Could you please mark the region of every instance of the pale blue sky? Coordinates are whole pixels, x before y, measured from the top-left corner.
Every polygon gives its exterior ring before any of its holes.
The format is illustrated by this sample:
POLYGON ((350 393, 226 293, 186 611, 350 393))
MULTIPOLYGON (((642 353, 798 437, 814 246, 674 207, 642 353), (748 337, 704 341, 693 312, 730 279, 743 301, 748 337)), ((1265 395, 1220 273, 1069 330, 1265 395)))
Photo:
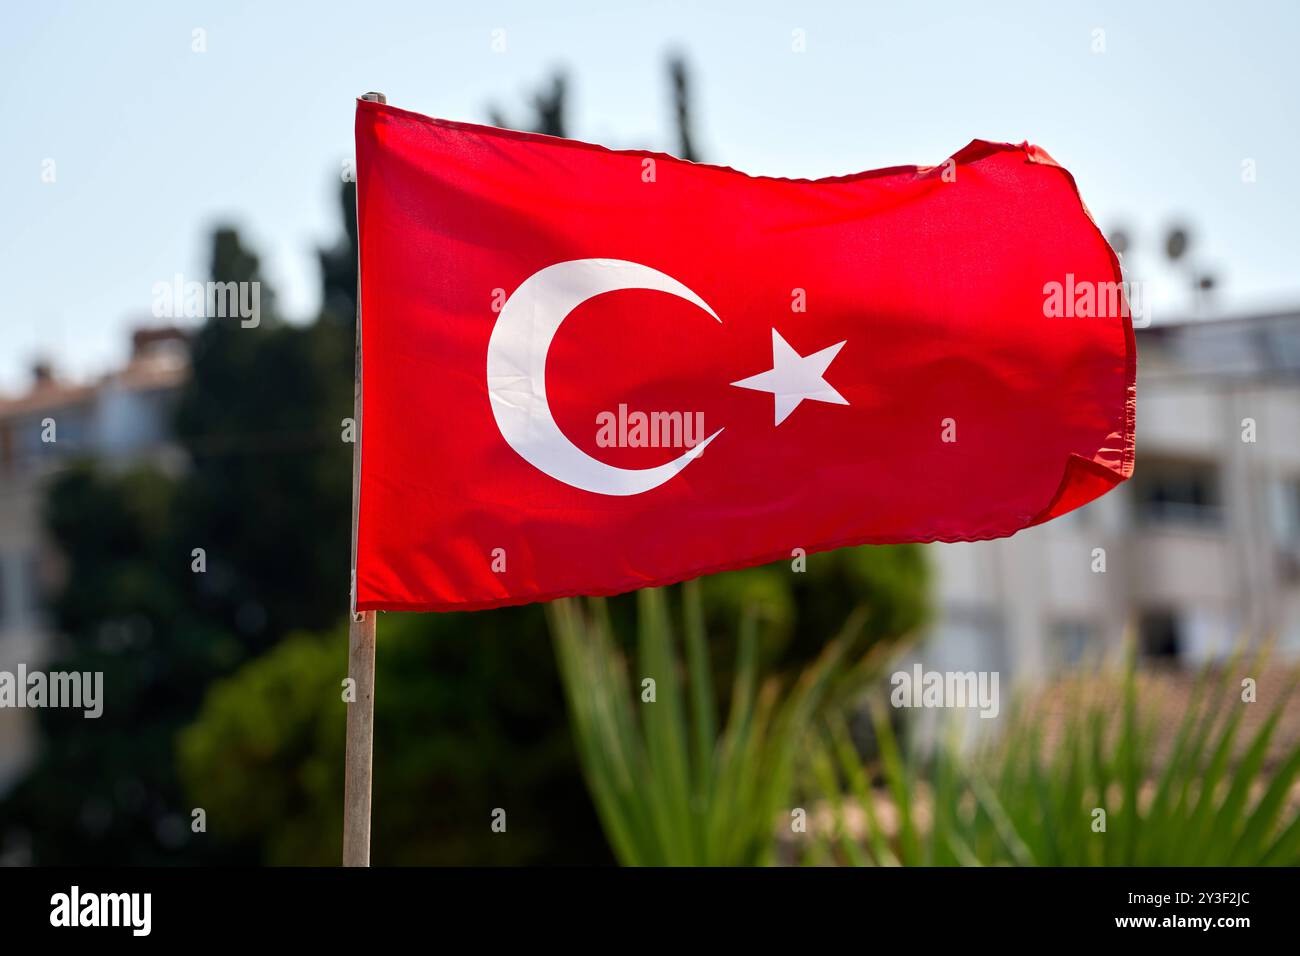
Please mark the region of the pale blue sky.
POLYGON ((369 89, 383 90, 394 105, 449 118, 483 121, 491 101, 518 118, 526 97, 558 65, 571 72, 571 135, 611 145, 673 148, 664 54, 680 48, 696 70, 698 139, 706 159, 756 173, 811 177, 906 163, 936 164, 972 138, 1029 140, 1043 146, 1076 175, 1085 199, 1103 225, 1129 222, 1149 265, 1165 224, 1181 216, 1196 226, 1200 257, 1221 277, 1220 309, 1230 313, 1300 303, 1300 259, 1293 218, 1300 209, 1300 2, 1162 3, 1007 2, 831 3, 388 2, 354 3, 8 3, 0 15, 0 202, 6 214, 0 237, 4 306, 0 391, 22 387, 30 359, 45 352, 69 375, 91 376, 123 359, 129 326, 150 311, 152 285, 176 274, 205 279, 208 228, 232 220, 248 234, 290 315, 308 316, 317 304, 316 244, 332 241, 338 227, 335 194, 341 163, 351 155, 353 97, 369 89), (207 53, 191 52, 193 29, 207 30, 207 53), (791 51, 794 29, 806 30, 807 52, 791 51), (40 181, 45 159, 56 160, 56 183, 40 181), (491 50, 494 29, 505 29, 506 53, 491 50), (1244 159, 1256 163, 1257 182, 1242 183, 1244 159), (1105 30, 1105 53, 1093 53, 1095 29, 1105 30))

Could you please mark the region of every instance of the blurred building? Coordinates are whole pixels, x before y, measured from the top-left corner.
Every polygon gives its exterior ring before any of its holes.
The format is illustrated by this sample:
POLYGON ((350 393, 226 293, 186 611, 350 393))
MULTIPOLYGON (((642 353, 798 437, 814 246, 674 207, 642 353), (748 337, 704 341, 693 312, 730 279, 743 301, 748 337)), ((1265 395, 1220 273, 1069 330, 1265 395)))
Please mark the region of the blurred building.
POLYGON ((1188 665, 1225 656, 1239 641, 1277 637, 1279 655, 1300 656, 1300 315, 1299 311, 1228 320, 1169 323, 1138 331, 1137 456, 1133 478, 1108 495, 1067 516, 999 541, 933 545, 928 549, 936 574, 936 624, 916 655, 930 670, 999 670, 1006 690, 1012 681, 1036 682, 1080 661, 1121 649, 1129 629, 1146 659, 1188 665), (1098 549, 1104 549, 1105 572, 1096 570, 1098 549))
MULTIPOLYGON (((93 456, 105 464, 125 466, 148 457, 172 465, 179 457, 170 443, 172 408, 179 389, 188 376, 186 341, 179 329, 141 329, 134 333, 130 359, 123 368, 92 384, 75 385, 59 382, 49 364, 36 365, 28 393, 15 398, 0 398, 0 670, 14 672, 20 662, 38 669, 48 657, 51 638, 42 609, 43 590, 58 578, 58 560, 41 535, 41 510, 46 480, 65 463, 80 456, 93 456)), ((8 788, 33 754, 34 720, 31 710, 0 709, 0 792, 8 788)))

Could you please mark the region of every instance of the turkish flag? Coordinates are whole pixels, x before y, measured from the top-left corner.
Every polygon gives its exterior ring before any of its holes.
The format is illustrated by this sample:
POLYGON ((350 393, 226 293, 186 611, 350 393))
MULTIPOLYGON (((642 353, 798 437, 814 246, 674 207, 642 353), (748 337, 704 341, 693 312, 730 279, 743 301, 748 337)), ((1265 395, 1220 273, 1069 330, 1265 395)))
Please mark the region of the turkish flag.
POLYGON ((356 115, 363 384, 356 602, 358 610, 473 610, 581 594, 610 594, 855 544, 977 540, 1005 536, 1078 507, 1130 476, 1134 455, 1135 341, 1116 256, 1090 217, 1070 174, 1038 147, 974 141, 938 167, 904 166, 815 181, 760 177, 671 157, 435 119, 363 100, 356 115))

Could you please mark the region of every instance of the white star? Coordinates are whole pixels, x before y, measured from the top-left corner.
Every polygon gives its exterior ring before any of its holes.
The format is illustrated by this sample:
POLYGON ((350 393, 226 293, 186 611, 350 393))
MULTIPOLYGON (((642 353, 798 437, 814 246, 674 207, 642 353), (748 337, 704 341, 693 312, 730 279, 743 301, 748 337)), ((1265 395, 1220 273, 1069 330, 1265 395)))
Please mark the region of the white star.
POLYGON ((807 356, 800 356, 780 335, 774 327, 772 331, 773 355, 773 369, 730 384, 739 387, 773 393, 775 400, 775 425, 780 425, 804 399, 843 405, 850 404, 822 376, 846 341, 844 341, 807 356))

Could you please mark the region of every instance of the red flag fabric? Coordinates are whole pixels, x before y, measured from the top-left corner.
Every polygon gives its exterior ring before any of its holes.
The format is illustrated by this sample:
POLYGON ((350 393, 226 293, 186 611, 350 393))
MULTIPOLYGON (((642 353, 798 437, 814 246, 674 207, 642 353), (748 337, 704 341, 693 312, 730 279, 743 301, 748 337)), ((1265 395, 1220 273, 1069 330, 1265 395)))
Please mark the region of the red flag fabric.
POLYGON ((1002 537, 1076 508, 1130 476, 1134 455, 1135 346, 1117 258, 1083 206, 1072 176, 1038 147, 975 141, 936 167, 904 166, 814 181, 762 177, 670 157, 435 119, 363 100, 356 115, 363 381, 356 603, 359 610, 472 610, 581 594, 611 594, 854 544, 974 540, 1002 537))

